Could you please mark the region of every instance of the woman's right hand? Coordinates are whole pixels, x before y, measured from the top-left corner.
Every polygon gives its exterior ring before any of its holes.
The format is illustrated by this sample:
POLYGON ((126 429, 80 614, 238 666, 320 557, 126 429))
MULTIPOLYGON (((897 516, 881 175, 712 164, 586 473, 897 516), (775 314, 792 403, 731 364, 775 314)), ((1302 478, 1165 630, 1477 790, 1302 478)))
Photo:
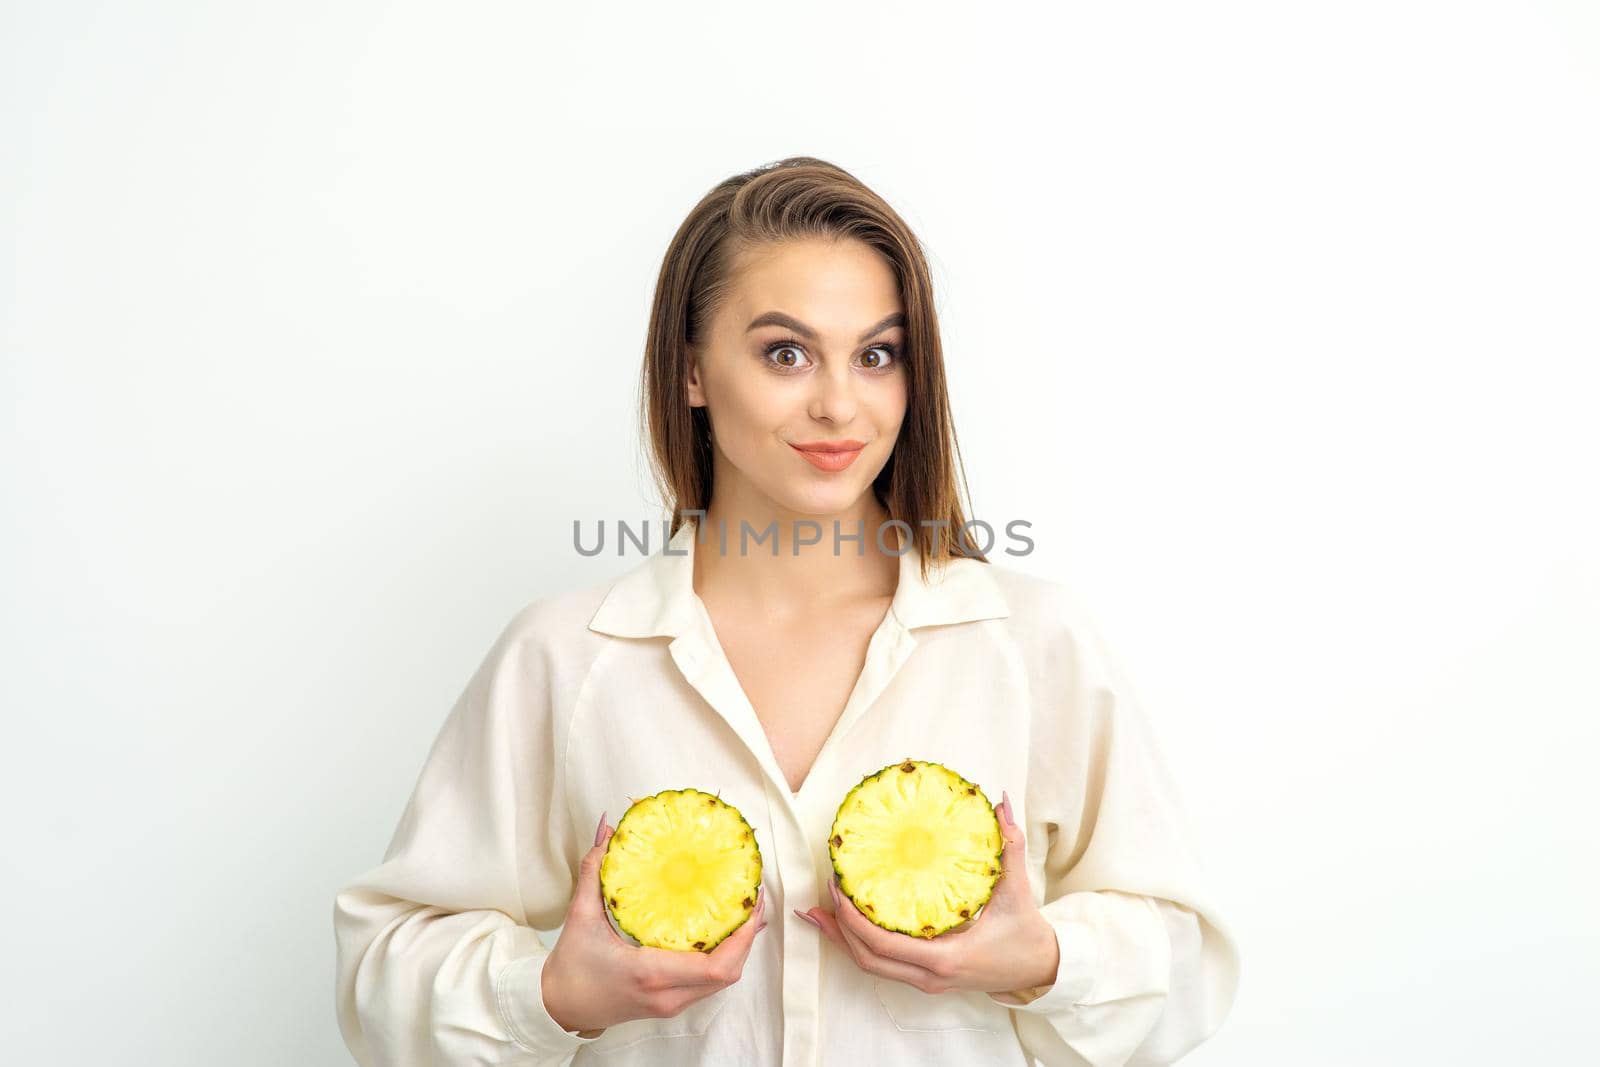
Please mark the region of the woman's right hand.
POLYGON ((580 862, 578 883, 559 936, 544 965, 541 982, 545 1009, 563 1028, 591 1038, 609 1025, 634 1019, 675 1016, 691 1004, 730 985, 740 978, 756 933, 766 926, 764 891, 758 886, 756 905, 749 918, 710 953, 680 951, 632 945, 612 928, 600 896, 599 867, 614 828, 606 825, 603 812, 593 847, 580 862))

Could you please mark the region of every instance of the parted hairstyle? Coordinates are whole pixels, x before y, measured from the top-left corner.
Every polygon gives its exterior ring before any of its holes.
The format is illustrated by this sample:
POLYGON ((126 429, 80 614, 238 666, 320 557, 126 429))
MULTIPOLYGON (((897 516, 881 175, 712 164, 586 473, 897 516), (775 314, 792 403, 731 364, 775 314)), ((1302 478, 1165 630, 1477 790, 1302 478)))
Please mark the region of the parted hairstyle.
POLYGON ((907 339, 900 356, 908 373, 906 414, 890 459, 874 481, 873 492, 892 519, 905 521, 922 557, 923 575, 953 555, 988 561, 967 529, 957 488, 966 482, 950 409, 931 276, 920 242, 899 215, 878 195, 841 167, 810 156, 796 156, 760 166, 720 181, 697 203, 676 231, 663 257, 652 305, 640 382, 640 419, 656 483, 670 514, 673 534, 689 519, 684 511, 709 508, 712 493, 713 453, 707 409, 689 405, 685 386, 692 357, 732 285, 742 254, 792 239, 856 238, 876 250, 893 270, 904 310, 907 339), (938 532, 938 553, 933 546, 935 530, 923 522, 947 521, 938 532))

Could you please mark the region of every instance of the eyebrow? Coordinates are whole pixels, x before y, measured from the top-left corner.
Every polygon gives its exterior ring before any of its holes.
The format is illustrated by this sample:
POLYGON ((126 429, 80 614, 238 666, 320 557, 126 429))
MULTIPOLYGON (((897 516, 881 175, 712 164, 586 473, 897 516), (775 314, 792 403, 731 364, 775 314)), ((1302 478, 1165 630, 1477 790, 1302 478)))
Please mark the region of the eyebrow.
MULTIPOLYGON (((753 319, 748 326, 746 333, 763 326, 774 325, 789 329, 809 341, 817 340, 817 332, 797 319, 778 311, 769 311, 753 319)), ((901 312, 894 312, 861 334, 857 341, 863 342, 883 331, 895 326, 904 326, 906 322, 905 315, 901 312)))

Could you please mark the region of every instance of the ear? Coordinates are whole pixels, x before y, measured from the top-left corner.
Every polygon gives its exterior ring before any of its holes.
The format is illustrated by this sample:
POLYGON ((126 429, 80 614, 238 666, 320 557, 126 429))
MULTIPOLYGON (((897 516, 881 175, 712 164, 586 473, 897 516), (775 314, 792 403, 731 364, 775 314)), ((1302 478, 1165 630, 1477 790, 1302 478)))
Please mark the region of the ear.
POLYGON ((706 406, 706 400, 699 370, 699 360, 697 354, 690 350, 688 354, 688 371, 686 381, 686 396, 690 407, 701 407, 706 406))

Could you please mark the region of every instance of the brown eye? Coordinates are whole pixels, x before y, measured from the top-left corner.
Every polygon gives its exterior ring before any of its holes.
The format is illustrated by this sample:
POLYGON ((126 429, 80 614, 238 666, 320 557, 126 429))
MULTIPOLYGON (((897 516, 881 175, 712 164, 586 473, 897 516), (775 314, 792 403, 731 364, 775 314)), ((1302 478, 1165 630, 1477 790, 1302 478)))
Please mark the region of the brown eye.
POLYGON ((862 356, 863 365, 872 370, 884 369, 887 365, 892 365, 898 353, 895 345, 876 345, 862 356), (880 353, 875 358, 874 353, 880 353))
POLYGON ((804 354, 797 341, 790 339, 782 339, 767 346, 763 353, 764 357, 773 367, 782 372, 798 371, 806 366, 804 354))

